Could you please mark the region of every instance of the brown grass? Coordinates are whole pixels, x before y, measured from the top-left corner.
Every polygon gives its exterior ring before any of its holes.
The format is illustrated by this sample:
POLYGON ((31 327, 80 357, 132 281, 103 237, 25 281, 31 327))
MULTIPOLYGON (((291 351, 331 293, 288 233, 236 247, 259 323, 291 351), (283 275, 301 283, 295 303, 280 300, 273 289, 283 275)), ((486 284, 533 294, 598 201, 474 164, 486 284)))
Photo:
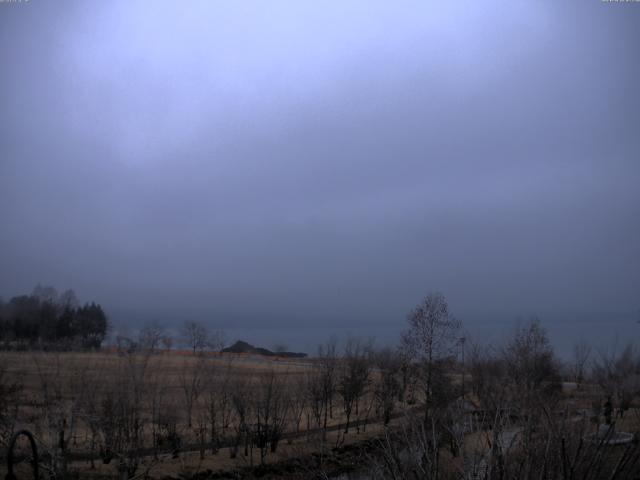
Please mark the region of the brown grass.
MULTIPOLYGON (((91 388, 92 383, 122 374, 129 358, 115 352, 105 351, 92 353, 66 352, 0 352, 0 366, 4 367, 7 377, 23 385, 22 399, 17 428, 27 428, 37 435, 43 449, 56 443, 47 429, 42 414, 47 407, 43 392, 44 386, 58 394, 64 403, 70 407, 83 388, 91 388)), ((229 373, 232 378, 257 383, 265 375, 275 373, 277 378, 291 385, 306 375, 313 367, 313 361, 305 359, 288 359, 232 354, 217 354, 204 357, 181 351, 148 355, 144 378, 145 383, 160 382, 164 392, 164 405, 171 405, 179 419, 178 427, 183 444, 196 444, 198 440, 195 428, 187 428, 181 379, 186 375, 187 379, 205 363, 220 373, 229 373)), ((260 463, 260 455, 254 447, 246 457, 241 447, 236 459, 231 458, 230 448, 222 448, 214 455, 207 449, 203 460, 198 451, 182 451, 177 459, 168 454, 160 454, 156 460, 150 455, 143 460, 143 470, 148 467, 151 477, 173 476, 207 470, 218 471, 232 470, 260 463)), ((323 448, 317 434, 311 435, 305 432, 309 410, 303 413, 300 436, 281 440, 277 452, 267 455, 266 462, 271 463, 306 455, 319 449, 362 441, 379 433, 382 425, 369 425, 365 428, 354 428, 346 435, 336 427, 345 421, 338 394, 334 400, 333 416, 327 424, 335 429, 328 432, 323 448)), ((90 460, 70 461, 69 468, 84 477, 109 477, 117 475, 115 460, 106 466, 97 458, 92 469, 90 460)), ((76 420, 72 439, 69 443, 69 453, 74 454, 87 454, 90 432, 87 424, 81 420, 76 420)), ((201 402, 194 407, 193 418, 204 414, 205 405, 201 402)), ((151 442, 150 430, 145 428, 145 443, 148 447, 151 442)), ((149 408, 145 405, 145 415, 151 415, 149 408)), ((287 430, 291 432, 294 426, 288 425, 287 430)), ((4 477, 4 471, 0 468, 0 476, 4 477)), ((317 425, 311 420, 312 429, 317 425)), ((369 415, 376 416, 372 409, 369 415)))

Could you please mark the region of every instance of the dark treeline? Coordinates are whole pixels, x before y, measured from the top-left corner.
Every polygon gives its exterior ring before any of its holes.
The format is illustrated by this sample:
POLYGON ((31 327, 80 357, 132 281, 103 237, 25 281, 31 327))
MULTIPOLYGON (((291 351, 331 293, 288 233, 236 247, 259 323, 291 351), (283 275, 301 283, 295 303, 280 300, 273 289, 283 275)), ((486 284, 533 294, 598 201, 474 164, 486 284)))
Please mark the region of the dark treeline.
POLYGON ((108 319, 101 306, 93 302, 80 305, 73 290, 68 290, 59 295, 54 287, 45 287, 38 285, 30 295, 21 295, 13 297, 6 303, 0 300, 0 349, 20 349, 40 348, 61 350, 80 349, 94 349, 99 348, 107 333, 108 327, 108 319))

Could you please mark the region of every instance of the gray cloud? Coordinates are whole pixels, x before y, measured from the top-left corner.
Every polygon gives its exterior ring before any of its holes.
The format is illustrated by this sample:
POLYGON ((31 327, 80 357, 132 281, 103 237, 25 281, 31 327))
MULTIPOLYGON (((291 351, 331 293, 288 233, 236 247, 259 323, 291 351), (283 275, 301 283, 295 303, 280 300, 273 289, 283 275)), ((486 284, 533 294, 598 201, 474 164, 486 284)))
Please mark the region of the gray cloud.
POLYGON ((640 111, 638 47, 640 10, 634 6, 591 2, 496 2, 307 4, 296 2, 233 5, 208 2, 116 2, 104 4, 33 2, 0 5, 1 62, 0 109, 0 291, 6 297, 30 289, 37 281, 76 289, 81 297, 99 300, 121 322, 152 316, 178 321, 191 314, 230 328, 351 328, 361 333, 400 329, 404 315, 427 290, 443 290, 455 311, 477 332, 518 315, 539 314, 561 333, 564 323, 582 321, 593 338, 613 319, 620 319, 612 331, 627 332, 640 301, 640 164, 640 111))

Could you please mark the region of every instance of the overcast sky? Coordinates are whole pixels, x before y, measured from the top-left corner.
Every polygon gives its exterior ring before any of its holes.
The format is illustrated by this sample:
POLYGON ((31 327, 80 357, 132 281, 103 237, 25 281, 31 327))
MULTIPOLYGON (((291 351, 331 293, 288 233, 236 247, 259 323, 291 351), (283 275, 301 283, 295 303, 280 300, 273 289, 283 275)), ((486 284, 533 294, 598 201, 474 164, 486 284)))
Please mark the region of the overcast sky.
POLYGON ((640 331, 636 321, 640 298, 640 3, 607 3, 599 1, 307 2, 49 1, 0 3, 0 293, 6 299, 40 283, 75 289, 81 299, 101 302, 116 324, 154 317, 168 323, 195 317, 226 329, 297 329, 295 344, 318 340, 298 332, 343 329, 370 335, 401 328, 407 312, 429 291, 443 291, 454 313, 476 331, 524 316, 539 315, 552 331, 568 318, 582 335, 598 338, 612 324, 617 334, 640 331))

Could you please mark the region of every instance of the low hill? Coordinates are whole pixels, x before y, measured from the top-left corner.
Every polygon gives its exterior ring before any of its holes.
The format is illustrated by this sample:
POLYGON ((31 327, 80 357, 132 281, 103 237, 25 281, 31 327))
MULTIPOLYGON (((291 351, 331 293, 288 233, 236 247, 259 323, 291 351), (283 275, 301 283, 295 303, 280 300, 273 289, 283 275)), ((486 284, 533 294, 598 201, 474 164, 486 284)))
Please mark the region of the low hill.
POLYGON ((256 347, 244 341, 236 341, 233 345, 222 350, 223 353, 237 353, 254 354, 268 356, 290 358, 303 358, 307 356, 307 353, 289 352, 273 352, 265 348, 260 347, 256 347))

